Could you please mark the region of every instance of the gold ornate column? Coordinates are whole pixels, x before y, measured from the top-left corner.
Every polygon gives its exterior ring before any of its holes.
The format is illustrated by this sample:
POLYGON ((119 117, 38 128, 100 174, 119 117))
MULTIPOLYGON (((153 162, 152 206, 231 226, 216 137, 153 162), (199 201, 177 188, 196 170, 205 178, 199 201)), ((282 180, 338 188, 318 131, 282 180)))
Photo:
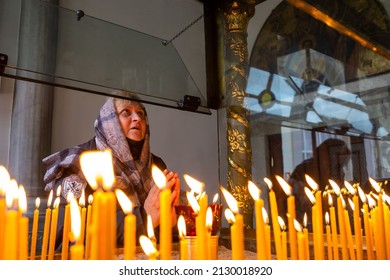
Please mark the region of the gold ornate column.
POLYGON ((250 140, 250 128, 248 120, 249 112, 245 109, 243 105, 248 75, 247 27, 250 19, 253 15, 255 10, 255 1, 249 0, 244 1, 228 1, 227 5, 224 9, 225 29, 225 78, 226 100, 227 132, 226 130, 227 144, 227 158, 228 162, 227 179, 228 188, 238 202, 240 210, 244 217, 244 224, 246 228, 253 228, 253 201, 248 191, 247 184, 249 179, 251 179, 252 155, 250 140))

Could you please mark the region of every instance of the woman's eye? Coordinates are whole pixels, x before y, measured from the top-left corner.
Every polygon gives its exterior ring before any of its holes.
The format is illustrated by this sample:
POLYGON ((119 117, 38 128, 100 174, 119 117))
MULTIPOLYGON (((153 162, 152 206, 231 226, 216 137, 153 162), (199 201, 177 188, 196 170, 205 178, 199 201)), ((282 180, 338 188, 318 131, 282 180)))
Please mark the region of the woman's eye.
POLYGON ((140 118, 143 119, 145 118, 145 115, 143 111, 140 111, 137 113, 140 118))
POLYGON ((125 109, 126 110, 123 110, 119 113, 123 116, 126 117, 130 116, 130 114, 129 110, 125 109))

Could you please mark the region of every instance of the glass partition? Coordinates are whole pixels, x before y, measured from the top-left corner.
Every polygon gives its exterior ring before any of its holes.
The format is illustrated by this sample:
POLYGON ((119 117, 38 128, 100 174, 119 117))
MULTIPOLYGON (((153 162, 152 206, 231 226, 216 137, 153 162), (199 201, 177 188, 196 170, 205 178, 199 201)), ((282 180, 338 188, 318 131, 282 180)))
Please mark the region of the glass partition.
POLYGON ((104 95, 111 95, 114 90, 125 90, 138 93, 142 101, 146 103, 181 109, 207 114, 212 114, 207 107, 206 101, 200 92, 173 44, 164 44, 164 40, 127 28, 86 15, 81 11, 70 10, 38 0, 15 1, 11 0, 1 0, 0 53, 8 57, 8 61, 3 70, 2 76, 48 84, 104 95))

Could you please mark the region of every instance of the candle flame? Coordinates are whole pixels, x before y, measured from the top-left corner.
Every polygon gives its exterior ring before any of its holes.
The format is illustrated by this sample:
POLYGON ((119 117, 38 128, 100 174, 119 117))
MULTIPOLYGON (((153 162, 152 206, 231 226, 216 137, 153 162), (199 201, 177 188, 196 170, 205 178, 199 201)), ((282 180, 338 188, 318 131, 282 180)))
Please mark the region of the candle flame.
POLYGON ((387 204, 390 204, 390 197, 386 194, 384 192, 383 196, 383 200, 387 202, 387 204))
POLYGON ((85 207, 85 191, 83 188, 82 193, 79 199, 79 204, 81 207, 85 207))
POLYGON ((367 202, 367 198, 365 194, 362 189, 358 186, 358 193, 360 198, 362 202, 362 203, 366 203, 367 202))
POLYGON ((82 171, 88 183, 94 191, 101 187, 108 192, 111 188, 115 180, 115 176, 114 174, 113 167, 112 154, 110 150, 103 151, 91 151, 83 152, 80 156, 80 163, 82 171))
POLYGON ((53 197, 53 190, 51 190, 48 197, 47 203, 47 207, 48 209, 51 205, 53 197))
POLYGON ((56 195, 58 198, 61 194, 62 185, 59 185, 56 191, 56 195))
POLYGON ((271 190, 272 190, 273 185, 271 180, 269 178, 265 177, 264 180, 264 181, 267 185, 270 191, 271 190))
POLYGON ((295 218, 294 221, 294 226, 297 232, 302 232, 303 230, 301 225, 295 218))
POLYGON ((220 194, 216 193, 213 198, 213 204, 216 204, 218 200, 219 196, 219 195, 220 194))
POLYGON ((265 208, 263 206, 262 209, 262 213, 264 222, 267 224, 269 223, 269 219, 268 214, 265 208))
POLYGON ((213 220, 213 215, 211 207, 208 207, 206 211, 206 227, 209 232, 211 232, 212 228, 213 220))
POLYGON ((376 202, 375 201, 372 197, 371 195, 367 195, 368 203, 370 208, 374 208, 376 206, 376 202))
POLYGON ((305 174, 305 177, 306 181, 313 191, 317 191, 318 189, 318 184, 307 174, 305 174))
POLYGON ((316 201, 315 197, 310 189, 306 187, 304 187, 304 190, 307 196, 313 205, 314 203, 315 205, 316 201))
POLYGON ((355 189, 354 188, 348 181, 344 181, 344 184, 350 194, 355 195, 356 193, 355 189))
POLYGON ((73 192, 69 191, 67 194, 67 195, 66 199, 67 203, 71 203, 70 202, 74 197, 74 196, 73 192))
POLYGON ((13 207, 14 203, 14 201, 16 201, 18 197, 18 185, 15 179, 11 179, 10 182, 10 183, 5 195, 6 203, 7 207, 9 208, 13 207))
POLYGON ((40 203, 40 199, 38 196, 35 201, 36 210, 37 209, 39 209, 40 203))
POLYGON ((337 184, 337 183, 330 179, 328 180, 330 184, 337 196, 339 196, 341 193, 340 188, 337 184))
POLYGON ((226 208, 224 212, 225 216, 225 217, 229 224, 233 224, 235 221, 235 217, 232 211, 228 208, 227 209, 226 208))
POLYGON ((250 194, 254 200, 259 200, 260 198, 261 191, 260 190, 253 182, 249 180, 248 183, 248 190, 250 194))
POLYGON ((0 165, 0 196, 3 196, 9 184, 11 179, 8 170, 2 165, 0 165))
POLYGON ((22 213, 25 213, 27 210, 27 204, 26 193, 24 188, 23 185, 20 185, 18 190, 18 194, 19 208, 22 213))
POLYGON ((157 250, 156 249, 153 244, 153 243, 147 236, 143 235, 141 235, 139 239, 140 243, 141 246, 143 250, 148 257, 153 256, 158 254, 157 250))
POLYGON ((126 215, 131 214, 132 212, 132 203, 125 193, 121 190, 119 189, 115 189, 115 193, 118 201, 119 201, 120 204, 122 209, 126 215))
POLYGON ((345 201, 342 194, 340 194, 340 198, 342 203, 342 207, 345 209, 346 206, 345 201))
POLYGON ((166 178, 163 172, 154 164, 152 166, 152 176, 154 181, 160 190, 162 190, 166 188, 166 178))
POLYGON ((60 203, 60 198, 58 197, 54 200, 53 207, 54 208, 58 208, 60 203))
POLYGON ((377 193, 380 193, 381 192, 381 188, 378 183, 378 182, 373 179, 374 178, 369 177, 368 180, 369 178, 370 183, 377 193))
POLYGON ((354 203, 353 202, 349 197, 348 200, 350 206, 352 210, 353 211, 355 207, 354 208, 354 203))
POLYGON ((91 205, 93 202, 93 196, 91 193, 88 197, 88 203, 91 205))
POLYGON ((307 225, 307 213, 305 212, 303 220, 303 225, 306 229, 307 225))
POLYGON ((185 219, 183 215, 180 215, 178 219, 178 223, 177 223, 179 235, 180 238, 184 238, 186 235, 186 226, 185 219))
POLYGON ((153 225, 152 219, 150 215, 147 215, 147 232, 148 236, 151 240, 155 240, 156 237, 155 236, 153 225))
POLYGON ((331 208, 333 205, 333 199, 331 194, 329 192, 328 195, 328 203, 331 208))
POLYGON ((198 214, 200 210, 200 206, 193 193, 191 192, 186 192, 187 199, 190 205, 195 213, 198 214))
POLYGON ((278 222, 280 227, 282 231, 285 231, 286 227, 285 223, 282 217, 278 216, 278 222))
POLYGON ((278 175, 275 176, 276 178, 283 190, 286 194, 287 196, 291 196, 292 192, 292 188, 291 187, 283 178, 278 175))
POLYGON ((81 233, 81 216, 79 208, 77 203, 75 199, 72 199, 70 202, 71 228, 72 233, 74 240, 74 241, 78 241, 80 237, 81 233))
POLYGON ((193 191, 198 194, 201 194, 203 192, 204 184, 204 183, 199 181, 195 179, 189 175, 188 174, 184 174, 183 177, 185 180, 187 184, 190 188, 193 191))
POLYGON ((325 214, 325 221, 326 225, 329 225, 329 214, 327 211, 325 214))
POLYGON ((239 209, 238 208, 238 204, 236 200, 231 193, 227 191, 224 187, 220 187, 221 190, 229 207, 235 215, 236 214, 237 214, 239 209))

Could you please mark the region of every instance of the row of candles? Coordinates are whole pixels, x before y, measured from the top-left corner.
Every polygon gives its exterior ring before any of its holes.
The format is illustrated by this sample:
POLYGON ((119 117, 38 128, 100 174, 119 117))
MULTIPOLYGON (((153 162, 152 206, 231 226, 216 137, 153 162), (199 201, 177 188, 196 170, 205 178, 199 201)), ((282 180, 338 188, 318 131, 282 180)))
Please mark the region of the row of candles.
MULTIPOLYGON (((337 198, 336 208, 333 204, 332 196, 321 192, 317 183, 306 174, 306 180, 309 187, 305 187, 306 194, 313 204, 311 209, 313 229, 312 238, 312 246, 309 246, 309 234, 304 221, 300 222, 296 220, 295 209, 295 198, 292 194, 291 188, 283 178, 276 176, 277 181, 287 195, 287 226, 279 215, 272 181, 265 177, 265 182, 269 188, 268 195, 272 224, 270 224, 261 191, 252 181, 248 181, 248 189, 255 203, 257 259, 271 260, 271 232, 275 246, 276 260, 294 259, 307 260, 312 258, 320 260, 327 259, 341 259, 356 260, 363 259, 364 247, 367 259, 390 259, 390 213, 388 205, 390 200, 378 183, 370 178, 371 183, 377 194, 365 194, 361 189, 344 182, 348 195, 343 195, 337 183, 328 180, 337 198), (328 198, 329 210, 324 216, 322 205, 324 196, 328 198), (347 198, 353 213, 353 224, 346 206, 347 198), (325 246, 328 252, 325 256, 325 246), (314 252, 310 254, 311 247, 314 252)), ((88 199, 89 206, 85 207, 83 194, 78 203, 70 196, 65 211, 63 238, 61 259, 117 259, 115 212, 117 199, 125 213, 123 259, 135 259, 136 247, 136 219, 132 212, 131 202, 121 190, 111 191, 115 178, 113 171, 111 153, 108 151, 83 153, 80 160, 83 172, 89 184, 95 191, 88 199)), ((4 167, 0 165, 0 259, 36 259, 36 249, 39 208, 39 198, 37 198, 32 227, 30 254, 28 252, 28 219, 25 215, 27 204, 24 188, 11 178, 4 167)), ((153 166, 152 175, 156 184, 160 189, 160 243, 157 249, 152 226, 148 226, 148 236, 141 236, 139 240, 142 248, 149 259, 169 260, 172 256, 172 228, 170 190, 166 188, 165 176, 157 167, 153 166)), ((187 175, 183 175, 191 190, 186 196, 195 214, 197 246, 196 259, 210 259, 210 246, 212 215, 203 183, 187 175)), ((225 217, 230 224, 232 253, 232 260, 245 260, 243 216, 240 214, 236 198, 222 186, 221 191, 229 207, 225 211, 225 217)), ((40 260, 53 259, 57 227, 59 196, 58 192, 51 209, 52 191, 49 196, 45 219, 40 260)), ((177 223, 180 237, 180 259, 188 259, 188 247, 184 217, 180 216, 177 223)))

